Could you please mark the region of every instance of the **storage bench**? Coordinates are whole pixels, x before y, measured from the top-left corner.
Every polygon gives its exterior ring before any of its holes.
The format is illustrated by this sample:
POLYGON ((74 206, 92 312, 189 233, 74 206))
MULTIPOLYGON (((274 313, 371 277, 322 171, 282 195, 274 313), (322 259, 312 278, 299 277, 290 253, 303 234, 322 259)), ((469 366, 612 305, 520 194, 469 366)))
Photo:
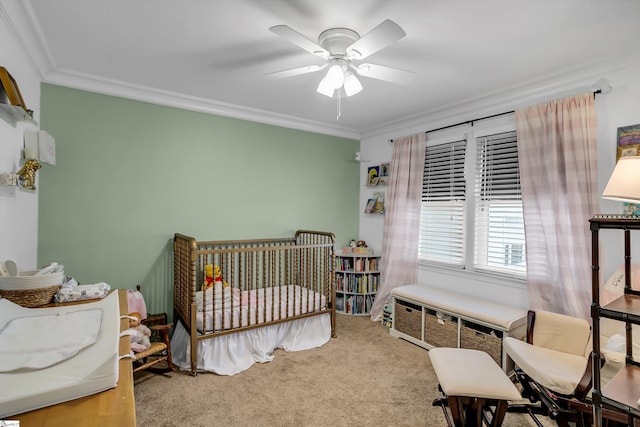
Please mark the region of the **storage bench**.
POLYGON ((508 361, 502 345, 504 337, 509 336, 522 339, 526 332, 527 310, 516 308, 456 293, 421 285, 409 285, 397 288, 392 291, 393 322, 390 335, 401 338, 428 349, 439 347, 465 348, 481 350, 487 353, 508 373, 513 369, 513 363, 508 361))

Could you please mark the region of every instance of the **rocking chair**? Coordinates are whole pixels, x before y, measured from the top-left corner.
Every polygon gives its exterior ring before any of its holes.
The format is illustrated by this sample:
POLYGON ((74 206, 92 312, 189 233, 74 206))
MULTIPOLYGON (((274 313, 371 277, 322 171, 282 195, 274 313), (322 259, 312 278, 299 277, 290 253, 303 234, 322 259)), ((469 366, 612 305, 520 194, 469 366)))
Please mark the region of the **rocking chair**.
MULTIPOLYGON (((535 414, 547 416, 556 421, 559 426, 568 426, 570 422, 575 422, 577 426, 590 426, 592 422, 592 413, 593 407, 590 396, 592 383, 591 328, 586 320, 550 312, 529 310, 528 316, 526 342, 512 337, 505 337, 504 348, 509 357, 514 361, 516 378, 522 387, 522 396, 530 401, 530 404, 513 404, 509 406, 508 412, 528 413, 538 426, 543 427, 535 414)), ((603 408, 603 418, 609 421, 611 425, 626 425, 627 416, 608 408, 603 408)))

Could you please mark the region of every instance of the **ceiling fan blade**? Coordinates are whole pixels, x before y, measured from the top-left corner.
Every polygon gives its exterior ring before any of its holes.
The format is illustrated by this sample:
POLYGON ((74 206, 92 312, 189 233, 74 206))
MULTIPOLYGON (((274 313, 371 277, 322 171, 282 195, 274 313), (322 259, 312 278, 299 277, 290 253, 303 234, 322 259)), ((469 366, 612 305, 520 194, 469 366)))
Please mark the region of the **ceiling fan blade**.
POLYGON ((414 72, 391 67, 368 63, 364 63, 357 66, 353 66, 357 73, 362 76, 386 81, 394 83, 406 85, 410 83, 415 75, 414 72))
POLYGON ((326 67, 328 65, 326 64, 320 66, 316 65, 312 65, 274 72, 265 74, 267 76, 273 78, 282 78, 295 76, 314 72, 318 71, 326 67))
POLYGON ((356 41, 346 49, 347 54, 356 59, 363 59, 402 38, 406 35, 403 29, 397 24, 391 20, 387 19, 356 41))
POLYGON ((324 58, 328 58, 331 54, 321 46, 290 27, 286 25, 277 25, 269 28, 270 31, 309 52, 317 56, 324 58))

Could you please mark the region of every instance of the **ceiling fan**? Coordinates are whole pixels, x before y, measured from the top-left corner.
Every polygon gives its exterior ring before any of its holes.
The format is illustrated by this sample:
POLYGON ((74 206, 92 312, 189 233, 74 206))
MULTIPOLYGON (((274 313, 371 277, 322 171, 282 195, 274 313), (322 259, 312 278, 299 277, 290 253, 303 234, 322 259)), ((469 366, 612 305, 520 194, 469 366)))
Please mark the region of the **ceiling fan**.
POLYGON ((315 72, 328 67, 328 71, 319 83, 317 91, 322 94, 332 98, 335 93, 340 98, 343 88, 346 96, 354 95, 362 90, 362 85, 353 72, 361 76, 377 79, 399 84, 409 84, 414 76, 414 72, 392 67, 368 63, 354 63, 362 60, 404 37, 406 34, 400 26, 388 18, 362 37, 356 32, 347 28, 333 28, 325 30, 319 35, 317 43, 306 37, 297 31, 286 25, 271 26, 270 31, 309 52, 327 61, 322 65, 311 65, 270 73, 266 75, 277 79, 315 72))

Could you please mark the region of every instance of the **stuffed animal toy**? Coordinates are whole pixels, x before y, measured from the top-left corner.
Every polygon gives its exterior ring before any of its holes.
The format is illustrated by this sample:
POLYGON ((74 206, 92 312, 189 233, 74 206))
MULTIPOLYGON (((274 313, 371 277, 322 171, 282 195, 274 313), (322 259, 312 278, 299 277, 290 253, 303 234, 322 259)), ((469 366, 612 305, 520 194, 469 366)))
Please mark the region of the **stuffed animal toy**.
POLYGON ((136 334, 131 336, 131 349, 135 352, 140 352, 145 350, 150 347, 150 340, 151 330, 146 326, 141 323, 141 314, 137 312, 133 312, 128 315, 132 318, 129 319, 129 328, 138 332, 136 334))
POLYGON ((204 289, 207 289, 213 285, 214 281, 213 264, 206 264, 205 267, 205 278, 204 289))
POLYGON ((208 264, 205 267, 205 280, 204 289, 208 289, 210 287, 215 283, 220 282, 223 287, 227 287, 228 283, 222 278, 221 271, 220 267, 218 265, 208 264))
POLYGON ((222 277, 220 266, 214 265, 213 272, 214 279, 214 283, 218 283, 218 282, 222 283, 223 288, 224 287, 228 287, 228 284, 222 277))

